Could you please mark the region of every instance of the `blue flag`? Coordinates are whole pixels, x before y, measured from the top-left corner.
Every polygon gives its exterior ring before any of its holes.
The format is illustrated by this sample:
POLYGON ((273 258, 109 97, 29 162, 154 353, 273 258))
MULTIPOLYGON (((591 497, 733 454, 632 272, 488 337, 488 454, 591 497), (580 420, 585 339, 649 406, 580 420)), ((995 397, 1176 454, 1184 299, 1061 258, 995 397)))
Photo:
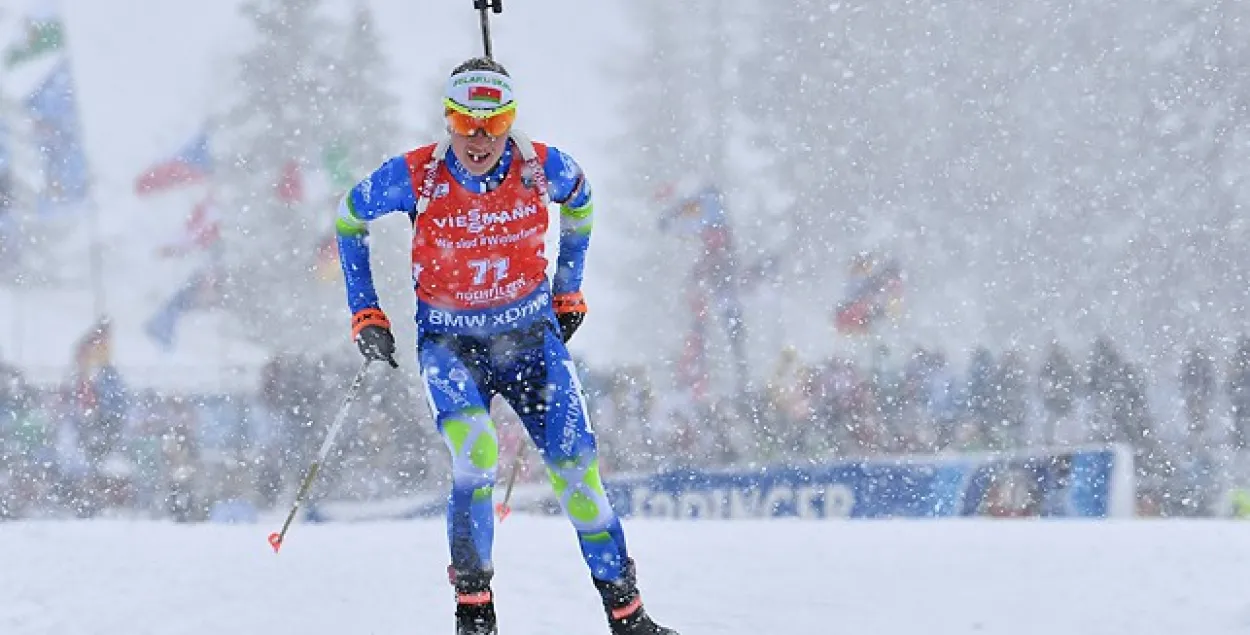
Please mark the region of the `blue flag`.
POLYGON ((89 194, 89 178, 86 159, 81 140, 81 133, 73 79, 68 58, 58 63, 39 87, 25 99, 24 105, 32 120, 35 142, 42 160, 43 185, 39 194, 39 211, 51 212, 86 200, 89 194))
POLYGON ((217 301, 217 287, 215 275, 209 270, 200 270, 193 274, 173 296, 145 323, 145 332, 166 351, 174 348, 177 325, 183 315, 190 311, 214 306, 217 301))

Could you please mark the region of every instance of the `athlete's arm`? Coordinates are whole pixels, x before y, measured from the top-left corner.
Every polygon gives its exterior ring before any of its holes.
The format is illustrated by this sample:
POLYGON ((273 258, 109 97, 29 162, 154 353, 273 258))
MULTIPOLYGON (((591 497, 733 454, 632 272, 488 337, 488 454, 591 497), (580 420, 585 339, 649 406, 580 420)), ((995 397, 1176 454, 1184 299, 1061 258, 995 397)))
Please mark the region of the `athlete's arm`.
POLYGON ((371 271, 367 223, 392 212, 407 212, 415 209, 416 199, 405 157, 398 156, 388 160, 369 176, 355 185, 340 202, 336 224, 337 242, 346 285, 348 306, 353 315, 364 309, 380 309, 371 271))
POLYGON ((593 225, 593 203, 590 185, 581 168, 573 158, 554 147, 549 147, 544 169, 549 185, 549 193, 552 201, 561 205, 559 250, 553 284, 553 292, 556 296, 580 293, 585 258, 593 225))

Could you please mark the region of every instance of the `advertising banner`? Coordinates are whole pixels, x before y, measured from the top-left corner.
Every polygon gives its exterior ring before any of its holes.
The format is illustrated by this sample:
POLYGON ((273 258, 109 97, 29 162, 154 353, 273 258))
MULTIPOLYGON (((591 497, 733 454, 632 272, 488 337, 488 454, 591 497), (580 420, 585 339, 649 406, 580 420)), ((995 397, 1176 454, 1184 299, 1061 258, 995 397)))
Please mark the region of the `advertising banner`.
POLYGON ((609 480, 607 486, 616 511, 623 516, 658 517, 681 519, 796 518, 859 518, 988 516, 993 517, 1091 517, 1132 516, 1133 503, 1132 457, 1125 447, 1106 446, 1051 453, 993 454, 922 457, 917 456, 836 463, 815 467, 777 467, 748 471, 681 470, 649 476, 609 480))

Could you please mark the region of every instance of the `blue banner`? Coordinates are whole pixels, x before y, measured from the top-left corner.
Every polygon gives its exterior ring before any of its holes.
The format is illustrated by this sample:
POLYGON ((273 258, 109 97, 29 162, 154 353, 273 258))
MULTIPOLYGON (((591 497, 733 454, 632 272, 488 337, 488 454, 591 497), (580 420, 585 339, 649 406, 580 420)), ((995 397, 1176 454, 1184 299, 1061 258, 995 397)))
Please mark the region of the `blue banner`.
POLYGON ((677 471, 639 478, 611 480, 605 485, 619 515, 687 519, 724 519, 793 517, 816 518, 863 518, 984 516, 997 517, 1103 517, 1122 514, 1124 488, 1131 488, 1131 474, 1125 483, 1124 453, 1110 447, 1049 454, 992 456, 924 457, 839 463, 816 467, 783 467, 746 471, 677 471))
MULTIPOLYGON (((1098 518, 1133 515, 1135 498, 1132 453, 1127 447, 1112 445, 1051 452, 923 456, 839 462, 813 467, 774 467, 751 470, 679 470, 637 477, 605 476, 605 487, 616 512, 623 517, 686 519, 820 518, 1069 517, 1098 518)), ((446 496, 432 493, 407 499, 356 503, 323 501, 309 505, 305 519, 312 522, 440 517, 446 514, 446 496)), ((548 484, 538 483, 518 487, 513 496, 513 510, 524 513, 561 514, 548 484)))

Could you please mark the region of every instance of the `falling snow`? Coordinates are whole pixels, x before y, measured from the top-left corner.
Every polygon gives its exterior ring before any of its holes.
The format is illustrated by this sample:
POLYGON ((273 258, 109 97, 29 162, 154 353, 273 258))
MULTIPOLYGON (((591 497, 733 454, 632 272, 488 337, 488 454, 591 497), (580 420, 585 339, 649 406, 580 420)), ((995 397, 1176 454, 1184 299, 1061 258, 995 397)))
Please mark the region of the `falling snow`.
MULTIPOLYGON (((901 0, 820 3, 624 1, 537 0, 512 3, 492 19, 493 50, 515 81, 519 129, 575 158, 593 189, 594 221, 582 287, 590 311, 569 345, 607 480, 671 494, 673 517, 689 516, 682 490, 724 475, 758 502, 778 474, 867 473, 846 485, 848 516, 891 516, 899 509, 873 492, 924 502, 942 498, 914 481, 964 459, 990 471, 1003 500, 967 508, 992 516, 1071 515, 1043 501, 1048 485, 1013 499, 1008 472, 1069 466, 1078 453, 1115 452, 1109 473, 1063 472, 1061 487, 1128 486, 1128 508, 1082 507, 1085 515, 1234 518, 1250 515, 1250 259, 1244 215, 1250 147, 1250 4, 1231 0, 935 3, 901 0)), ((33 544, 41 531, 88 544, 97 533, 123 551, 126 524, 169 550, 177 539, 168 523, 273 522, 289 509, 359 366, 336 231, 343 194, 388 160, 445 136, 443 91, 449 69, 482 49, 472 4, 363 0, 134 0, 11 0, 0 6, 0 514, 0 535, 33 544)), ((374 364, 307 496, 329 526, 339 512, 398 518, 442 503, 453 475, 417 359, 411 218, 396 213, 368 224, 371 273, 395 337, 399 369, 374 364)), ((1205 536, 1194 524, 1040 524, 1004 540, 993 521, 941 523, 943 544, 967 554, 981 535, 1023 553, 1030 541, 1083 575, 1120 586, 1107 571, 1151 556, 1146 545, 1205 536), (1134 536, 1120 556, 1078 560, 1107 526, 1134 536)), ((1182 596, 1160 592, 1165 580, 1220 564, 1208 554, 1173 551, 1151 569, 1160 586, 1090 601, 1141 612, 1133 632, 1174 632, 1149 619, 1167 605, 1218 612, 1209 633, 1249 623, 1214 586, 1182 596)), ((561 509, 546 492, 549 475, 511 405, 493 400, 499 482, 516 475, 521 526, 537 536, 561 509)), ((843 603, 859 629, 899 633, 922 627, 1003 632, 1011 614, 957 615, 951 590, 904 583, 888 601, 933 607, 933 625, 843 603)), ((645 520, 650 576, 713 584, 750 578, 742 572, 698 579, 682 559, 726 557, 691 547, 705 536, 675 520, 671 544, 645 520)), ((906 575, 933 576, 952 559, 905 530, 888 530, 896 544, 838 525, 854 553, 919 549, 906 575)), ((43 619, 38 597, 20 595, 16 610, 0 609, 4 632, 80 632, 81 623, 43 619)), ((732 518, 706 535, 762 543, 801 539, 806 529, 732 518)), ((314 545, 378 534, 403 542, 404 532, 385 525, 308 528, 314 545)), ((237 560, 233 528, 178 534, 237 560)), ((1084 609, 1043 616, 1035 631, 1084 628, 1084 609)), ((717 618, 669 598, 689 625, 732 634, 717 618)), ((548 274, 556 271, 562 213, 553 206, 547 228, 548 274)), ((488 302, 528 287, 516 280, 462 294, 488 302)), ((244 606, 237 592, 229 602, 258 623, 273 624, 278 607, 244 606)), ((178 571, 155 565, 131 570, 152 590, 178 571)), ((773 553, 811 567, 800 579, 844 575, 791 554, 773 553)), ((893 556, 856 554, 859 569, 900 565, 893 556)), ((768 624, 763 603, 736 610, 746 624, 768 624)), ((95 584, 127 565, 102 554, 95 584)), ((1003 600, 1001 589, 972 585, 966 595, 1003 600)), ((404 622, 387 606, 375 628, 388 630, 404 622)), ((979 558, 977 576, 1016 575, 979 558)), ((482 244, 507 245, 530 236, 482 235, 482 244)), ((777 563, 751 565, 769 579, 789 574, 777 563)), ((505 212, 477 229, 495 231, 515 220, 505 212)), ((390 564, 378 551, 353 576, 390 564)), ((432 310, 449 324, 469 324, 461 313, 432 310)), ((75 610, 108 612, 108 595, 75 610)), ((230 591, 200 576, 197 593, 230 591)), ((941 515, 926 502, 901 515, 941 515)), ((789 515, 756 503, 752 516, 789 515)))

